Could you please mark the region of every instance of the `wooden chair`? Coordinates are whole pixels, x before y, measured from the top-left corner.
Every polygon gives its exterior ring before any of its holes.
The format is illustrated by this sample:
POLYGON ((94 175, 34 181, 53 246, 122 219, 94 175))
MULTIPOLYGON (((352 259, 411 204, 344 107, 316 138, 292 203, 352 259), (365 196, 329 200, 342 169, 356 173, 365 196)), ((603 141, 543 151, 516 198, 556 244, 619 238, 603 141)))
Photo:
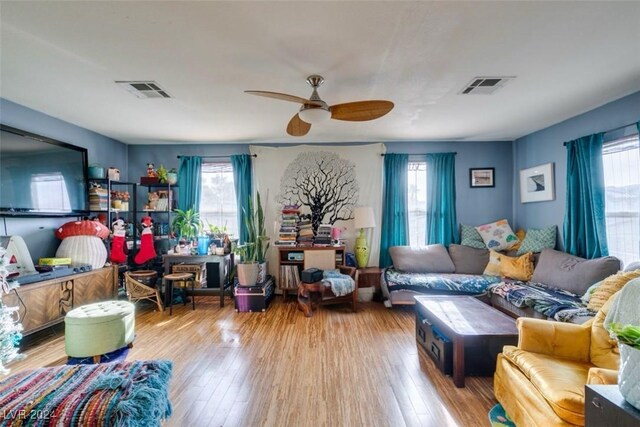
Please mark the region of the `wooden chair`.
POLYGON ((130 272, 124 272, 126 293, 129 301, 134 303, 141 300, 149 300, 156 303, 160 312, 164 311, 159 291, 157 288, 153 288, 144 284, 130 276, 130 272))
POLYGON ((357 311, 357 269, 353 267, 343 266, 336 267, 336 250, 309 250, 305 252, 304 269, 315 267, 324 270, 334 270, 337 268, 340 272, 353 278, 355 282, 355 287, 353 293, 338 297, 331 291, 331 286, 327 284, 324 289, 320 303, 324 305, 344 303, 351 303, 353 312, 357 311))

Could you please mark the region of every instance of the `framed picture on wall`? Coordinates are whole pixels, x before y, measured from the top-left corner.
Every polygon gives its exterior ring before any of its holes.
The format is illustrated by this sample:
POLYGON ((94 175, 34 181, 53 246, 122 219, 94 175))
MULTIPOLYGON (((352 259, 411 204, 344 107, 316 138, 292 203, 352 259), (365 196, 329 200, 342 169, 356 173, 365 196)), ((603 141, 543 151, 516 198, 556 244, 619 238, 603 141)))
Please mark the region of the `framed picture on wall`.
POLYGON ((470 188, 476 188, 495 187, 495 168, 469 168, 470 176, 470 188))
POLYGON ((554 200, 555 196, 554 187, 554 163, 545 164, 520 170, 520 187, 521 203, 537 202, 554 200))

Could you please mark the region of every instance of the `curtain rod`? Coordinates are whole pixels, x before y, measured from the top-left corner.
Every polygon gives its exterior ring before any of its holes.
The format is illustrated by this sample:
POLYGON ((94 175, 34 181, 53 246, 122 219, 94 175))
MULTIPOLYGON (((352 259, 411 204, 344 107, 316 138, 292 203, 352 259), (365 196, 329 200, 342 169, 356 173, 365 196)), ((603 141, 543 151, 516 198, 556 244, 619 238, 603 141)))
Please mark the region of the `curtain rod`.
MULTIPOLYGON (((410 153, 407 155, 413 156, 417 156, 431 154, 446 154, 444 153, 410 153)), ((383 157, 385 156, 385 153, 383 153, 379 154, 383 157)), ((454 156, 455 155, 459 154, 457 152, 453 152, 454 156)), ((396 153, 387 153, 390 154, 398 154, 396 153)))
MULTIPOLYGON (((224 155, 221 155, 217 156, 199 156, 204 159, 225 158, 229 158, 230 156, 231 155, 222 156, 224 155)), ((257 154, 252 154, 251 157, 257 158, 257 154)), ((177 158, 179 159, 186 156, 178 155, 177 158)))
MULTIPOLYGON (((601 133, 604 135, 604 134, 614 132, 628 127, 636 125, 637 122, 633 122, 635 123, 632 123, 624 125, 611 129, 607 130, 601 133)), ((564 141, 563 146, 567 146, 567 142, 565 142, 564 141)))

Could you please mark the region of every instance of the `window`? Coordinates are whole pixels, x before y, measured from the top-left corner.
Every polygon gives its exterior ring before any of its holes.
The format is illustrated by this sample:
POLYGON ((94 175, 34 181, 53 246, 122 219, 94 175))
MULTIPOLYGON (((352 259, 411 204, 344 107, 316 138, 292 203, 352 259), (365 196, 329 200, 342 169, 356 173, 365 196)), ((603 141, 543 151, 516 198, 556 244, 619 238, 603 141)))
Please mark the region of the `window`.
POLYGON ((237 206, 233 175, 232 166, 230 163, 219 163, 202 163, 201 180, 202 184, 201 198, 199 210, 201 219, 207 228, 211 227, 226 228, 226 233, 238 236, 237 206))
POLYGON ((36 174, 31 175, 31 186, 32 204, 36 210, 66 211, 71 211, 70 200, 64 176, 59 172, 52 172, 54 173, 36 174))
POLYGON ((426 162, 409 162, 408 171, 408 216, 409 242, 410 246, 424 246, 426 243, 426 215, 427 191, 426 162))
POLYGON ((639 138, 636 134, 619 138, 605 143, 603 150, 603 158, 605 189, 606 217, 606 226, 608 245, 610 254, 621 259, 626 265, 633 261, 640 259, 640 149, 639 138))

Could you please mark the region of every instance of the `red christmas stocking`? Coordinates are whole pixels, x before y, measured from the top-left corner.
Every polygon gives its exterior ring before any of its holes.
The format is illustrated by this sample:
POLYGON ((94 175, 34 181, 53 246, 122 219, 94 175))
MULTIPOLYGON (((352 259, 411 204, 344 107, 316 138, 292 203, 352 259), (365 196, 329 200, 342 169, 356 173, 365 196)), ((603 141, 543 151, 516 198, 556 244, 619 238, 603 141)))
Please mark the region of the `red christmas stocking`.
POLYGON ((124 230, 121 232, 115 232, 112 240, 111 245, 110 259, 112 263, 121 264, 125 263, 127 258, 124 251, 125 239, 125 234, 124 230))
POLYGON ((143 264, 152 259, 156 257, 152 232, 150 228, 145 228, 141 234, 141 242, 140 249, 136 255, 134 259, 135 263, 139 265, 143 264))

